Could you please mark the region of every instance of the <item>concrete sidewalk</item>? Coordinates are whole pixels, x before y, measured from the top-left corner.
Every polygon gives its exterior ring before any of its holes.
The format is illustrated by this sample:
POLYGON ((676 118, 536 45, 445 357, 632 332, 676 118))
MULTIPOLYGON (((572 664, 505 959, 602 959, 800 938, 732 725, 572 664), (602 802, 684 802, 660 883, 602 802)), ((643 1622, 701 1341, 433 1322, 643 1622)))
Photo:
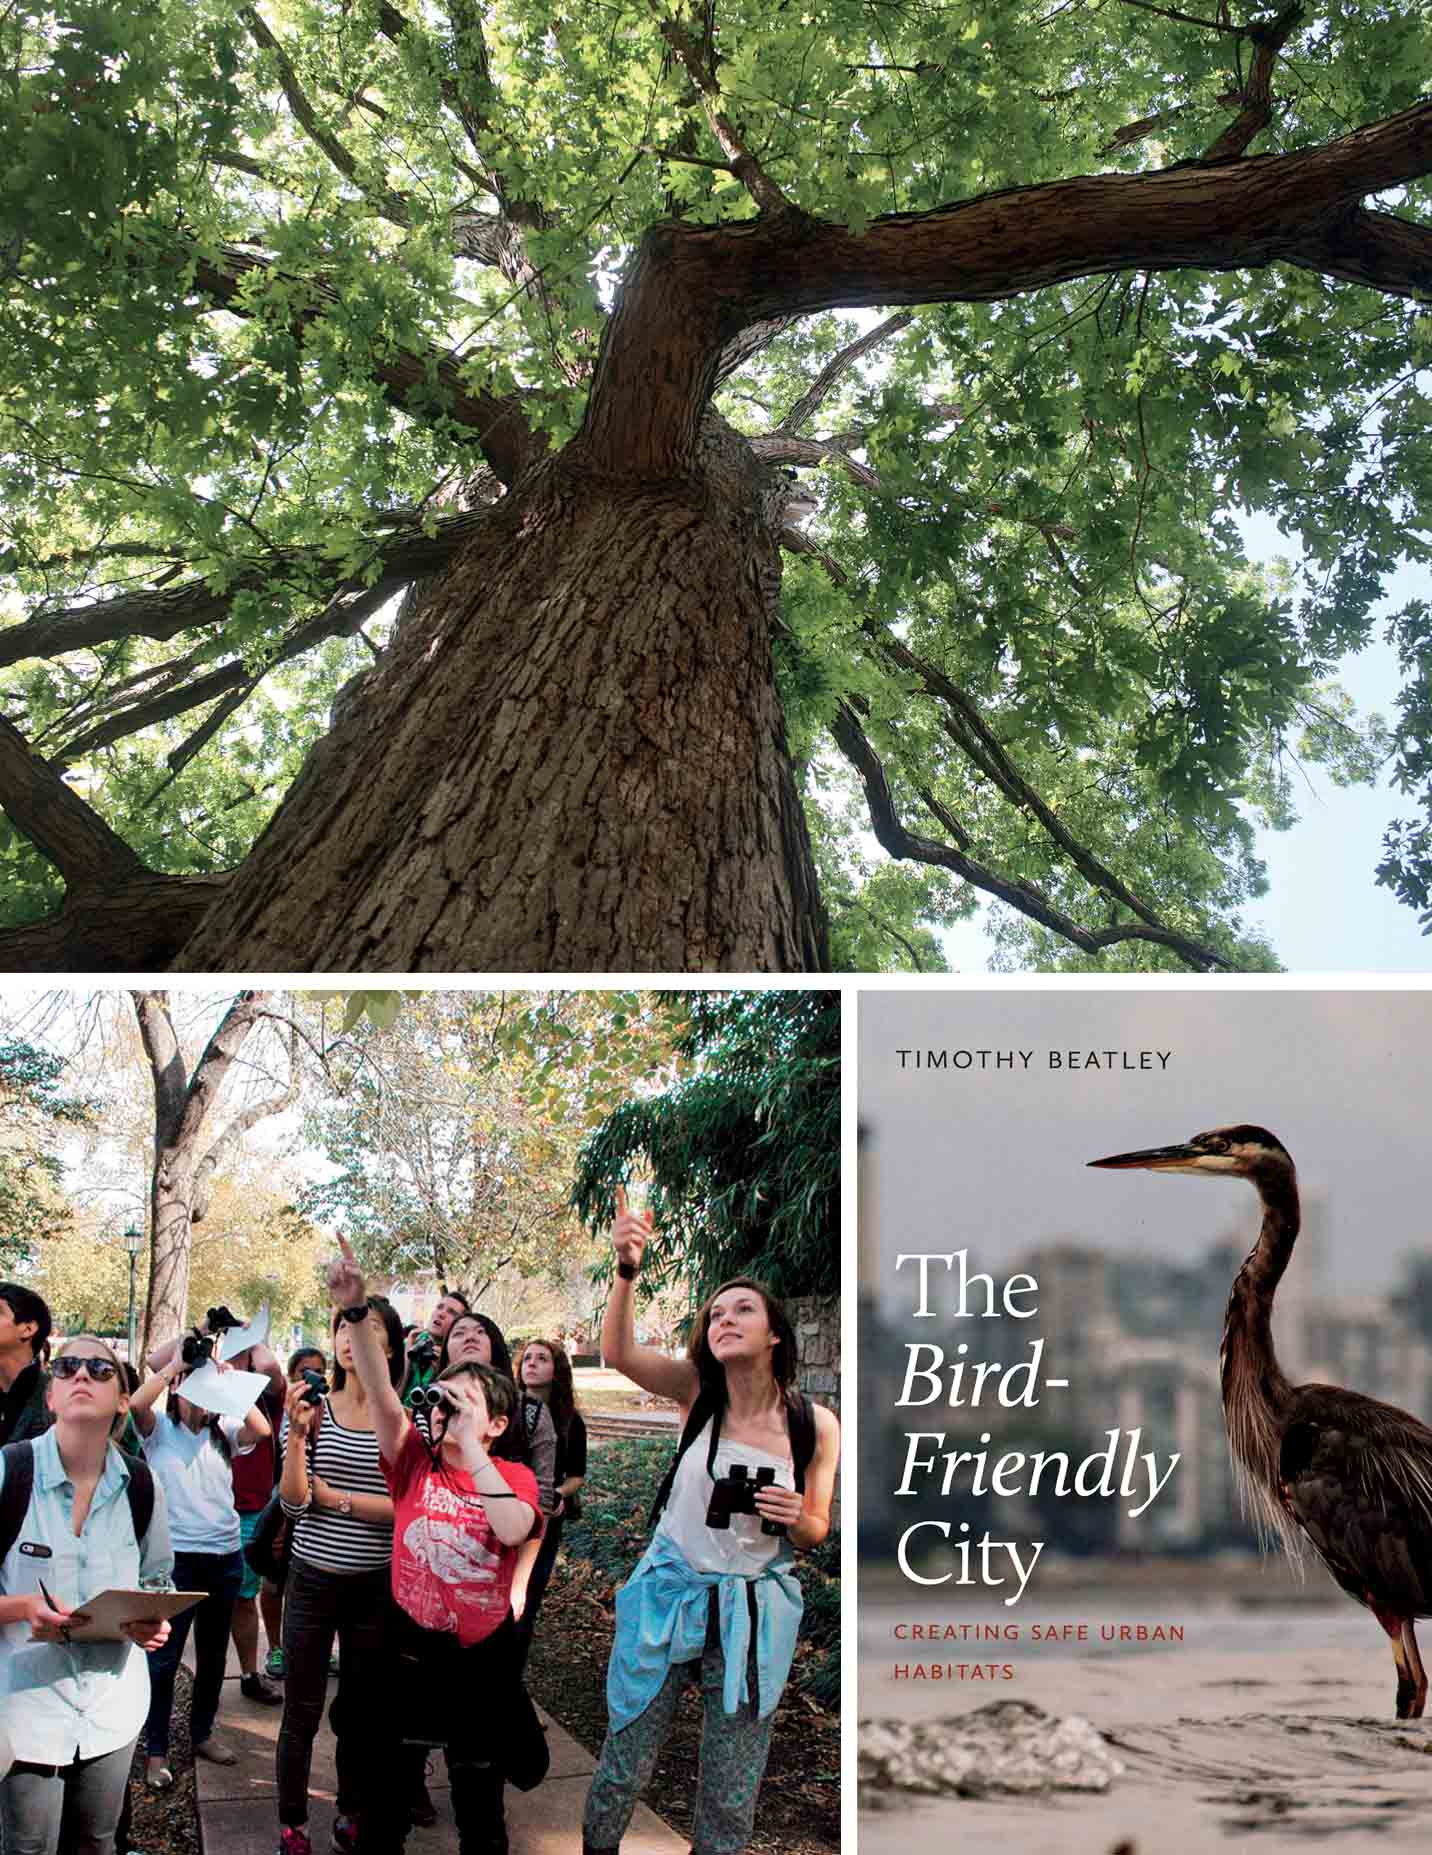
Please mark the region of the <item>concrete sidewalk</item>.
MULTIPOLYGON (((283 1709, 248 1701, 239 1693, 239 1671, 232 1647, 216 1731, 238 1753, 238 1764, 226 1768, 196 1759, 195 1768, 204 1845, 208 1855, 276 1855, 279 1832, 275 1798, 275 1748, 283 1709)), ((534 1791, 524 1794, 508 1786, 506 1808, 512 1855, 573 1855, 580 1850, 583 1806, 596 1759, 543 1713, 551 1756, 550 1774, 534 1791)), ((327 1852, 335 1808, 334 1738, 325 1717, 314 1747, 308 1829, 317 1855, 327 1852)), ((435 1753, 428 1787, 439 1816, 433 1828, 412 1831, 405 1846, 412 1855, 456 1855, 458 1839, 451 1813, 444 1761, 435 1753)), ((641 1804, 623 1841, 623 1855, 686 1855, 688 1842, 641 1804)), ((390 1706, 395 1697, 374 1693, 374 1707, 390 1706)), ((329 1678, 329 1701, 336 1694, 337 1678, 329 1678)))

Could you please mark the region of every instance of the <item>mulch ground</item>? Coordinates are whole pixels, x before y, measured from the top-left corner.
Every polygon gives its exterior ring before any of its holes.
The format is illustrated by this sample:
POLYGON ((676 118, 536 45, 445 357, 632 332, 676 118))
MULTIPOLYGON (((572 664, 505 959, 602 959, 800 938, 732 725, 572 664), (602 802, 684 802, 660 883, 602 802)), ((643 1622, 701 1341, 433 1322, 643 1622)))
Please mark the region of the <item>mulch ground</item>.
MULTIPOLYGON (((527 1667, 527 1685, 534 1699, 588 1750, 598 1753, 606 1732, 605 1675, 614 1630, 608 1594, 562 1557, 545 1596, 527 1667)), ((780 1704, 750 1849, 765 1855, 834 1855, 840 1844, 839 1718, 802 1695, 780 1704)), ((644 1800, 679 1831, 690 1833, 697 1786, 701 1709, 695 1684, 687 1688, 644 1800)))
POLYGON ((192 1681, 188 1670, 181 1665, 177 1672, 168 1764, 176 1779, 174 1789, 164 1793, 149 1792, 145 1784, 146 1761, 141 1734, 130 1779, 131 1821, 128 1848, 137 1855, 201 1855, 202 1848, 193 1758, 189 1730, 192 1681))

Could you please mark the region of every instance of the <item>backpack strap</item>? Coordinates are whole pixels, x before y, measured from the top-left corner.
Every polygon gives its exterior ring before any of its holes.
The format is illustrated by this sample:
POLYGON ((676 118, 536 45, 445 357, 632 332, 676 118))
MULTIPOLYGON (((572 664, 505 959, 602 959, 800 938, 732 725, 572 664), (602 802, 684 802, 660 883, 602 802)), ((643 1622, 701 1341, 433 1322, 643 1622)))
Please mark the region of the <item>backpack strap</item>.
POLYGON ((142 1547, 146 1538, 155 1505, 155 1485, 152 1471, 146 1460, 130 1457, 125 1460, 129 1472, 126 1484, 126 1491, 136 1542, 142 1547))
POLYGON ((709 1419, 712 1426, 712 1439, 708 1454, 708 1472, 714 1460, 716 1442, 719 1430, 720 1410, 716 1396, 702 1387, 691 1408, 676 1449, 656 1496, 649 1517, 649 1525, 653 1530, 667 1502, 681 1460, 709 1419))
MULTIPOLYGON (((28 1439, 4 1446, 4 1479, 0 1494, 0 1563, 7 1556, 18 1538, 31 1500, 34 1478, 33 1445, 28 1439)), ((155 1482, 147 1460, 125 1457, 128 1476, 125 1487, 136 1542, 142 1546, 147 1535, 155 1504, 155 1482)))
POLYGON ((792 1450, 795 1492, 804 1492, 806 1471, 814 1455, 816 1441, 814 1407, 806 1395, 797 1389, 790 1392, 787 1399, 788 1426, 792 1450))
POLYGON ((4 1473, 3 1487, 0 1491, 0 1564, 7 1557, 19 1536, 30 1503, 34 1476, 33 1445, 28 1439, 5 1444, 3 1451, 4 1473))

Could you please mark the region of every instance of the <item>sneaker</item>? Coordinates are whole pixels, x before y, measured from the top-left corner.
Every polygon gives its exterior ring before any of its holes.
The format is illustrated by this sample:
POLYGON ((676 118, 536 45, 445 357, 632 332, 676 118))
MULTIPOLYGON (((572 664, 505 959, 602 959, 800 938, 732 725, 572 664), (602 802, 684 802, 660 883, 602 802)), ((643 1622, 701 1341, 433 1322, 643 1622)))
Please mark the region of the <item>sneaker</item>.
POLYGON ((193 1746, 193 1756, 221 1766, 232 1766, 238 1763, 237 1754, 222 1740, 211 1735, 193 1746))
POLYGON ((357 1819, 339 1814, 335 1819, 333 1826, 330 1845, 334 1855, 353 1855, 359 1846, 357 1819))
POLYGON ((269 1651, 266 1660, 264 1672, 269 1679, 275 1681, 280 1681, 284 1679, 286 1670, 284 1652, 281 1647, 272 1647, 269 1651))
POLYGON ((286 1827, 281 1830, 280 1842, 277 1855, 312 1855, 312 1846, 305 1827, 286 1827))
POLYGON ((240 1692, 247 1699, 265 1705, 282 1705, 283 1697, 258 1671, 241 1676, 240 1692))

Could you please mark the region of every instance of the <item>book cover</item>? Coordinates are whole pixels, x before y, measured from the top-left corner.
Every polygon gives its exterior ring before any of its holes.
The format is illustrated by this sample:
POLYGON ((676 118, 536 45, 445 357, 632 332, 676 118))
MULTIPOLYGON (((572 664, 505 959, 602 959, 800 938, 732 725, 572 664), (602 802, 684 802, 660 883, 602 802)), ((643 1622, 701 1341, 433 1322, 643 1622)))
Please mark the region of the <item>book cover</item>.
POLYGON ((1432 1590, 1432 1357, 1432 1237, 1426 1128, 1432 1061, 1432 992, 1204 989, 864 993, 860 1007, 860 1851, 910 1855, 978 1836, 1010 1850, 1198 1851, 1308 1837, 1340 1850, 1420 1847, 1432 1791, 1432 1750, 1413 1614, 1432 1590))

